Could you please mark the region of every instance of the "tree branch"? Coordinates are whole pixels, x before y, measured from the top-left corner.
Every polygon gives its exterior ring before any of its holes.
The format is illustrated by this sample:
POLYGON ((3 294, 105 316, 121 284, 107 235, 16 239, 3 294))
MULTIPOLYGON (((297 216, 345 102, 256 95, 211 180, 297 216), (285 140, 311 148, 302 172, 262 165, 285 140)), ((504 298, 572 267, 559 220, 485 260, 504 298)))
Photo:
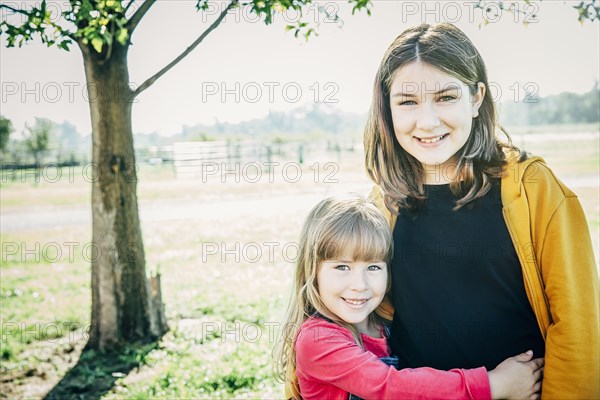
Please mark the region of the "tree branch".
POLYGON ((130 2, 126 5, 124 9, 123 14, 126 14, 129 9, 131 6, 135 1, 136 0, 130 0, 130 2))
POLYGON ((208 35, 212 31, 222 22, 229 10, 236 6, 239 0, 232 0, 232 2, 225 8, 214 22, 181 54, 166 66, 154 75, 145 81, 134 91, 133 96, 136 97, 143 91, 152 85, 157 80, 178 63, 196 48, 208 35))
POLYGON ((29 12, 21 9, 17 9, 5 4, 0 4, 0 9, 6 9, 15 13, 19 13, 24 15, 29 16, 29 12))
MULTIPOLYGON (((157 0, 145 0, 141 5, 139 9, 135 12, 125 26, 128 31, 130 37, 137 26, 142 19, 151 7, 155 4, 157 0)), ((127 7, 127 8, 131 5, 132 1, 127 7)))

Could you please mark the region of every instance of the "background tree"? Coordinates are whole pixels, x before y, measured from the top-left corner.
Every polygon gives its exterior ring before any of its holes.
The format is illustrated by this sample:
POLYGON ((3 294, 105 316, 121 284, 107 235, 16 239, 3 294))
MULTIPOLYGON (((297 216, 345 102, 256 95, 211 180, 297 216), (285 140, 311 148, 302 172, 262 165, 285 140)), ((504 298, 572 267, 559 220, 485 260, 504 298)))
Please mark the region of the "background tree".
POLYGON ((10 119, 0 116, 0 152, 6 152, 8 144, 10 135, 13 131, 12 123, 10 119))
MULTIPOLYGON (((0 4, 0 9, 14 14, 0 21, 0 28, 8 46, 20 46, 37 37, 45 44, 67 50, 75 43, 82 53, 89 98, 92 132, 92 159, 95 177, 92 184, 92 240, 98 256, 92 258, 92 308, 89 347, 107 348, 126 342, 154 340, 168 330, 160 294, 160 281, 158 277, 147 279, 145 269, 145 256, 139 220, 137 197, 137 176, 134 152, 131 117, 133 100, 195 49, 223 20, 228 12, 237 7, 245 7, 269 24, 273 21, 273 16, 289 9, 300 11, 313 0, 231 0, 214 21, 186 50, 136 88, 129 87, 128 50, 136 28, 157 0, 72 0, 57 3, 64 8, 59 15, 52 15, 45 0, 40 2, 0 4)), ((301 19, 285 28, 297 36, 308 38, 315 33, 315 27, 301 19)), ((354 11, 365 10, 369 13, 370 0, 349 0, 354 11)), ((210 6, 208 0, 195 0, 197 11, 206 11, 210 6)), ((586 7, 584 17, 593 20, 594 16, 586 7)), ((582 3, 595 5, 597 0, 588 0, 582 3)), ((319 10, 327 15, 324 8, 319 10)))
POLYGON ((502 103, 503 115, 503 124, 509 126, 526 126, 562 124, 582 124, 597 123, 600 119, 600 88, 597 81, 589 92, 581 94, 567 92, 541 97, 538 93, 525 90, 524 96, 517 101, 507 101, 502 103))
POLYGON ((36 166, 39 166, 43 155, 49 149, 50 138, 54 128, 52 121, 42 118, 36 118, 36 121, 33 127, 26 127, 27 134, 24 141, 25 149, 33 156, 36 166))
POLYGON ((79 143, 82 139, 74 125, 67 121, 56 125, 56 136, 57 158, 57 162, 63 161, 66 159, 73 160, 78 151, 79 143))

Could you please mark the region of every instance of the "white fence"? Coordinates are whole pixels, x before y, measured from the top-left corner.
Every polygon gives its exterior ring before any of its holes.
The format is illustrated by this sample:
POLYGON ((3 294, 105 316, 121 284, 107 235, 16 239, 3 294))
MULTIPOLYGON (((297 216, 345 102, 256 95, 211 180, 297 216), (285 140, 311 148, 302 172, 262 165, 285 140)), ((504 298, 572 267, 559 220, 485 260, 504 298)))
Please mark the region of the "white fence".
POLYGON ((224 166, 230 166, 235 163, 239 163, 251 161, 270 161, 271 155, 271 148, 263 143, 252 141, 239 141, 235 142, 221 141, 209 141, 205 142, 176 142, 173 146, 173 159, 176 176, 179 179, 192 179, 204 176, 207 168, 213 170, 215 165, 224 166))

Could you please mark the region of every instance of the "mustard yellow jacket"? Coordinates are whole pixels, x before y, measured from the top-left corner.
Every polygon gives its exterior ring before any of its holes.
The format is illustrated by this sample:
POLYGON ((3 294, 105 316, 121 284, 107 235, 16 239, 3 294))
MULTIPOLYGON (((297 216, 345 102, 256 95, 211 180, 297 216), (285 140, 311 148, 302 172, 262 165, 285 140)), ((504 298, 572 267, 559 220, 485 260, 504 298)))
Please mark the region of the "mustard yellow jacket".
MULTIPOLYGON (((510 161, 501 182, 501 195, 503 207, 503 215, 522 268, 526 293, 545 341, 545 364, 541 399, 600 399, 600 332, 598 270, 596 266, 586 218, 576 195, 557 179, 541 157, 532 157, 520 163, 510 161)), ((385 206, 380 188, 376 185, 370 197, 387 218, 393 231, 396 218, 385 206)))

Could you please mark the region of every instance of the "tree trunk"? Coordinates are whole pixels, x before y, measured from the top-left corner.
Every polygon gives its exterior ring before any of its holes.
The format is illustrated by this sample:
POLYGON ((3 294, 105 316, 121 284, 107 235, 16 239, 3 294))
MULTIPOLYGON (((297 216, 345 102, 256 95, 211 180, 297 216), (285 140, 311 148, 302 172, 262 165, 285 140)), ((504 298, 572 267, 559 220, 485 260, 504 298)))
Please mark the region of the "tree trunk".
POLYGON ((168 330, 160 292, 160 276, 151 277, 152 285, 146 276, 144 251, 139 218, 136 192, 137 178, 131 119, 133 93, 129 86, 127 59, 127 47, 114 43, 109 58, 105 60, 106 50, 99 54, 88 45, 79 44, 83 54, 91 115, 93 148, 92 163, 86 170, 86 175, 92 179, 92 306, 90 335, 88 347, 102 349, 114 347, 130 342, 155 340, 168 330))

